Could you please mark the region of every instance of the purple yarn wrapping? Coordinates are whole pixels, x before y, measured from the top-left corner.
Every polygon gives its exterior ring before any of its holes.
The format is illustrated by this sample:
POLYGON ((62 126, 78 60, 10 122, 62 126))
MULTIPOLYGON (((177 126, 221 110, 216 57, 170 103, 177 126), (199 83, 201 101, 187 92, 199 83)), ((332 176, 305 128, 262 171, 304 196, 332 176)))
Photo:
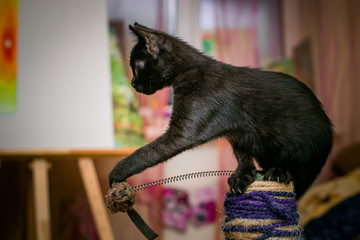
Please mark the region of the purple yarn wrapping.
POLYGON ((238 194, 227 193, 226 198, 224 203, 225 211, 224 215, 226 216, 225 223, 238 218, 247 219, 263 219, 282 220, 282 221, 269 224, 249 227, 237 226, 223 226, 222 231, 225 232, 260 232, 264 234, 255 240, 260 240, 272 237, 302 237, 302 230, 294 231, 278 230, 275 228, 285 226, 298 225, 299 215, 297 211, 297 206, 295 198, 296 197, 295 193, 289 192, 256 191, 250 193, 238 194), (277 197, 289 197, 285 199, 280 199, 277 197))

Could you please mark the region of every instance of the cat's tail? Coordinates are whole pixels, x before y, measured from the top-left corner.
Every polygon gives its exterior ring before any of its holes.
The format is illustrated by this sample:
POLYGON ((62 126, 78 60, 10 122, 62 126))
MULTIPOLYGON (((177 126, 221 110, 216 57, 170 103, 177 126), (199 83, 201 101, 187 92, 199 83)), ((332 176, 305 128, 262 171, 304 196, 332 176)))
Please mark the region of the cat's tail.
POLYGON ((333 131, 332 126, 327 127, 329 128, 324 128, 321 135, 317 137, 317 141, 313 142, 311 146, 307 148, 307 153, 308 158, 304 162, 304 166, 299 166, 300 169, 298 169, 292 173, 295 185, 295 190, 297 197, 297 199, 301 198, 304 194, 317 178, 326 162, 332 148, 333 140, 333 131))

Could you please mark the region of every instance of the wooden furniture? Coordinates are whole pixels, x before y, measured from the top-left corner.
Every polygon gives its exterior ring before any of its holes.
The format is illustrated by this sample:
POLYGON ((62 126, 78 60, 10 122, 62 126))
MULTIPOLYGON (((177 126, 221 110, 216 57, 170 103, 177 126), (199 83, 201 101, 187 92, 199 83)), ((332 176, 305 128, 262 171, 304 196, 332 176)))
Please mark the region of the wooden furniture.
POLYGON ((115 157, 121 159, 133 152, 136 148, 128 148, 124 149, 108 149, 94 150, 96 149, 60 150, 0 150, 0 161, 9 161, 30 160, 30 168, 33 172, 32 183, 33 181, 35 219, 36 235, 36 239, 41 240, 51 240, 51 227, 49 190, 48 171, 51 166, 51 162, 61 160, 77 160, 81 176, 86 192, 99 237, 104 240, 113 240, 114 238, 101 190, 94 164, 93 159, 100 158, 115 157))

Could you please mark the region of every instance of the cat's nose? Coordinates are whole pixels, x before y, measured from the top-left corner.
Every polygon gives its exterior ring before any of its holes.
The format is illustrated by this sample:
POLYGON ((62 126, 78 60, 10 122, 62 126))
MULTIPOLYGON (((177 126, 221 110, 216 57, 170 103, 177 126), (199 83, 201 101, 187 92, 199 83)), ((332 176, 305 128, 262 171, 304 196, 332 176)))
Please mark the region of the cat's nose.
POLYGON ((142 85, 138 85, 134 88, 139 92, 143 92, 143 86, 142 85))
POLYGON ((135 80, 134 77, 131 81, 131 86, 138 92, 142 92, 143 90, 143 86, 141 84, 137 84, 136 85, 135 80))

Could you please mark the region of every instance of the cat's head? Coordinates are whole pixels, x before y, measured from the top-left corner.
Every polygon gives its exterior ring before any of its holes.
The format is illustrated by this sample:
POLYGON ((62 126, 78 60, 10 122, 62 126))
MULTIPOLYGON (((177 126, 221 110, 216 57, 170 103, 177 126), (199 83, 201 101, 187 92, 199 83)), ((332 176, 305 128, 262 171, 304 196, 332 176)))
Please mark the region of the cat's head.
POLYGON ((148 28, 137 23, 133 25, 129 25, 129 29, 137 36, 138 43, 132 49, 130 57, 130 64, 133 73, 133 77, 130 84, 139 92, 149 95, 154 93, 158 90, 171 85, 173 80, 171 74, 173 71, 173 67, 172 62, 174 59, 173 47, 171 41, 171 37, 165 33, 148 28))

